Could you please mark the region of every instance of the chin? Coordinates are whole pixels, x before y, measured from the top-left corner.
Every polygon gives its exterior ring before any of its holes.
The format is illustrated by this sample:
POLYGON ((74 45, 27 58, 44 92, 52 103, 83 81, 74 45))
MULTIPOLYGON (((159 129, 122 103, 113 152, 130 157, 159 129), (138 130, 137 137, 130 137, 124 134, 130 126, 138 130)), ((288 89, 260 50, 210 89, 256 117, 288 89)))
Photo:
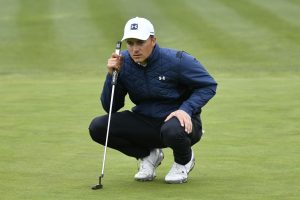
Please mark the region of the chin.
POLYGON ((144 62, 144 60, 139 59, 135 59, 134 61, 139 64, 144 62))

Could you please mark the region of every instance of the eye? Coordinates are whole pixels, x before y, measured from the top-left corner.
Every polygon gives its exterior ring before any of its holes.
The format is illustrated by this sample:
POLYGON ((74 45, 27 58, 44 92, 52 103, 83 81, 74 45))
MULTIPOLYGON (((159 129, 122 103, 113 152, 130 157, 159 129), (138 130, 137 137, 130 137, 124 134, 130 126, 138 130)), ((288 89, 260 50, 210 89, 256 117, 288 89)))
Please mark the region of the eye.
POLYGON ((142 40, 137 40, 137 45, 142 45, 146 42, 142 40))
POLYGON ((132 46, 133 44, 133 42, 129 40, 125 42, 127 42, 127 45, 132 46))

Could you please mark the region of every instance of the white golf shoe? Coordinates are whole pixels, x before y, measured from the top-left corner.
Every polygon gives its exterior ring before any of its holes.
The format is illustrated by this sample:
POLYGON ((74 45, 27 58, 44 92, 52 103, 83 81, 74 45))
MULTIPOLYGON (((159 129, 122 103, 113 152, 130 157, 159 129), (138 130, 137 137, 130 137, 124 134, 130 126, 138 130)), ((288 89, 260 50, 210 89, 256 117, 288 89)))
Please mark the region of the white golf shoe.
POLYGON ((140 162, 139 171, 134 175, 135 180, 140 181, 152 181, 156 176, 155 170, 160 164, 164 157, 163 153, 161 149, 153 149, 152 151, 151 149, 150 155, 141 159, 140 158, 140 162))
POLYGON ((171 169, 168 173, 165 178, 165 182, 168 183, 183 183, 187 182, 188 178, 188 174, 193 168, 195 164, 195 160, 193 151, 192 150, 192 155, 191 159, 186 165, 182 165, 175 162, 174 163, 171 169))

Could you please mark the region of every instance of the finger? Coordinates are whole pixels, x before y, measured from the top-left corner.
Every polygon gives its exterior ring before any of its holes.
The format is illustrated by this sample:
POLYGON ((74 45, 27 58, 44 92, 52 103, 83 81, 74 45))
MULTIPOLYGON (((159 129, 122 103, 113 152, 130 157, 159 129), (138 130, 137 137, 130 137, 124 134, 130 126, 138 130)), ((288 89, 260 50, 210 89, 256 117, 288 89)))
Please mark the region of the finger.
POLYGON ((190 116, 184 111, 183 110, 179 110, 175 113, 179 113, 177 114, 180 115, 183 120, 184 126, 185 128, 185 132, 189 133, 187 134, 191 133, 192 129, 192 125, 190 116))
POLYGON ((187 133, 190 134, 192 132, 192 128, 190 124, 188 124, 187 127, 187 133))
POLYGON ((116 64, 118 68, 118 70, 120 70, 122 66, 123 62, 123 58, 121 55, 118 59, 116 64))
POLYGON ((108 67, 114 69, 118 70, 119 69, 121 65, 120 61, 114 58, 110 59, 109 59, 108 63, 108 67))
POLYGON ((118 59, 122 56, 118 54, 117 55, 114 51, 114 53, 112 53, 111 57, 114 58, 118 58, 118 59))
POLYGON ((174 113, 173 111, 172 115, 171 113, 172 117, 176 117, 180 123, 181 126, 184 127, 184 119, 181 114, 175 111, 174 113))
POLYGON ((185 123, 183 118, 182 117, 178 117, 177 115, 177 117, 182 127, 185 127, 185 123))
POLYGON ((192 123, 190 119, 189 118, 187 124, 187 128, 189 135, 192 131, 192 123))
POLYGON ((119 55, 119 59, 122 63, 124 58, 122 54, 119 55))
POLYGON ((172 117, 176 117, 176 116, 175 112, 172 112, 172 114, 171 112, 165 120, 165 122, 172 118, 172 117))
POLYGON ((186 133, 190 133, 190 128, 189 119, 187 117, 183 116, 181 116, 182 121, 181 125, 183 126, 181 127, 184 127, 186 133))
POLYGON ((173 117, 171 113, 170 115, 168 115, 166 119, 165 118, 164 122, 168 121, 171 117, 173 117))
POLYGON ((188 123, 185 119, 184 121, 184 126, 186 134, 187 133, 189 133, 189 128, 188 123))

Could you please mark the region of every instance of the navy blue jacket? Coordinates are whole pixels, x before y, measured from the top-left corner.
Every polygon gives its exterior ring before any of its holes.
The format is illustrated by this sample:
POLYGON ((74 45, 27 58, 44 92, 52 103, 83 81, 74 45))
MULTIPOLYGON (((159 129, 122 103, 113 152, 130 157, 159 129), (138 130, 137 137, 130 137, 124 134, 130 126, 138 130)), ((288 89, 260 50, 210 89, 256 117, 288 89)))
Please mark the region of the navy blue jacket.
MULTIPOLYGON (((193 57, 185 52, 164 48, 160 48, 157 43, 148 59, 146 68, 134 62, 130 56, 128 50, 121 52, 124 58, 122 67, 118 77, 118 82, 115 88, 114 99, 114 103, 112 108, 112 112, 116 112, 124 106, 125 97, 128 93, 130 99, 136 105, 132 109, 132 111, 143 115, 155 118, 164 118, 174 111, 180 109, 185 111, 191 116, 201 114, 201 108, 215 95, 216 91, 217 83, 200 63, 193 57)), ((107 74, 101 96, 102 105, 107 113, 109 110, 112 86, 111 85, 111 75, 107 74)))

